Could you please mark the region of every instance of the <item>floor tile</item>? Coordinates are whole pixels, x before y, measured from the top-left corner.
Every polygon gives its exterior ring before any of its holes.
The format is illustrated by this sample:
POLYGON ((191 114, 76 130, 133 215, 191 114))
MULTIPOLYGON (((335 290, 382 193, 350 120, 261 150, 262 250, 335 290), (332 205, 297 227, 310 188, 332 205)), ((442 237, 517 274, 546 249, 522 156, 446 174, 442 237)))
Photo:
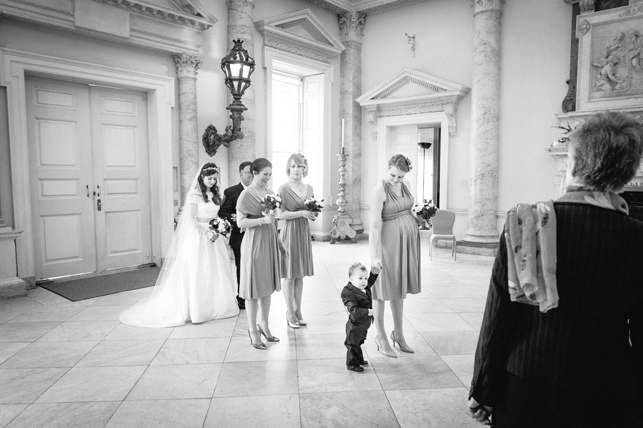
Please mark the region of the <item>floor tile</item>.
POLYGON ((430 357, 418 355, 416 358, 371 358, 370 362, 384 390, 409 389, 438 388, 458 387, 462 386, 461 382, 443 361, 440 357, 430 357))
POLYGON ((199 338, 197 339, 170 339, 165 342, 154 358, 151 365, 166 365, 189 364, 223 363, 230 340, 229 338, 199 338))
POLYGON ((175 428, 202 428, 210 403, 210 399, 185 399, 183 400, 128 401, 122 403, 105 428, 143 428, 152 427, 175 428))
POLYGON ((413 298, 416 296, 410 296, 404 303, 404 314, 414 314, 437 313, 449 313, 454 311, 442 301, 440 299, 431 297, 419 299, 413 298))
POLYGON ((484 317, 484 312, 470 312, 466 313, 462 313, 458 315, 463 319, 477 331, 479 331, 484 317))
POLYGON ((110 332, 104 339, 108 341, 122 341, 141 340, 145 341, 150 340, 165 340, 171 335, 175 328, 147 328, 135 327, 123 324, 120 324, 110 332))
POLYGON ((0 342, 29 342, 38 340, 46 334, 57 327, 61 323, 42 322, 44 323, 10 323, 0 324, 0 342))
MULTIPOLYGON (((398 358, 413 358, 419 355, 426 356, 435 356, 436 352, 431 347, 424 339, 421 334, 414 331, 405 331, 405 337, 408 345, 415 353, 407 353, 401 351, 397 344, 393 348, 398 358)), ((370 358, 389 358, 378 352, 376 344, 375 343, 376 331, 373 327, 369 332, 369 336, 363 346, 370 358), (372 338, 370 335, 372 332, 372 338)), ((389 344, 394 345, 390 339, 390 332, 389 334, 389 344)))
POLYGON ((0 364, 1 364, 26 347, 32 342, 9 342, 7 343, 3 343, 0 347, 0 364))
POLYGON ((304 335, 297 337, 297 360, 318 359, 329 359, 345 358, 347 350, 344 344, 346 334, 330 334, 320 335, 304 335))
POLYGON ((259 428, 296 428, 300 427, 299 395, 295 394, 289 395, 254 396, 236 397, 227 397, 213 398, 210 407, 205 423, 203 428, 217 428, 221 427, 232 428, 244 428, 248 427, 259 428))
POLYGON ((337 391, 365 391, 382 390, 382 387, 373 369, 369 366, 365 367, 365 371, 361 373, 355 373, 346 369, 346 358, 340 359, 308 360, 298 361, 299 389, 300 393, 330 392, 337 391))
POLYGON ((468 428, 474 428, 482 426, 470 417, 466 405, 469 394, 465 388, 445 388, 441 389, 402 390, 386 391, 388 399, 402 428, 445 428, 449 427, 468 428))
POLYGON ((298 393, 297 365, 292 361, 288 360, 274 360, 258 362, 237 362, 224 364, 213 397, 248 396, 260 395, 293 394, 298 393))
POLYGON ((474 354, 469 355, 450 355, 442 356, 443 360, 461 381, 466 388, 469 388, 473 376, 474 354))
POLYGON ((428 314, 405 314, 405 317, 409 322, 418 332, 433 331, 470 331, 475 329, 456 313, 436 313, 428 314))
POLYGON ((0 404, 0 427, 4 428, 25 409, 27 408, 28 404, 0 404))
POLYGON ((480 296, 478 297, 463 297, 443 298, 439 299, 448 307, 455 312, 483 312, 485 307, 486 299, 480 296))
POLYGON ((72 317, 68 320, 73 322, 84 321, 118 321, 119 319, 120 313, 129 308, 129 306, 97 306, 93 304, 72 317))
POLYGON ((69 369, 51 368, 46 369, 0 369, 0 385, 3 385, 0 389, 0 403, 4 404, 13 403, 31 403, 35 400, 53 384, 61 378, 69 369))
POLYGON ((214 389, 220 374, 222 364, 197 364, 193 365, 157 366, 150 366, 127 397, 128 401, 180 399, 211 398, 214 389))
POLYGON ((134 305, 146 297, 138 293, 118 293, 101 297, 95 302, 91 305, 94 307, 101 306, 124 306, 129 307, 134 305))
POLYGON ((120 402, 87 402, 85 403, 54 403, 32 404, 16 418, 12 422, 7 428, 45 427, 50 428, 103 428, 119 406, 120 402))
POLYGON ((234 329, 236 322, 236 317, 220 320, 215 320, 200 324, 194 324, 188 323, 180 327, 176 327, 169 337, 173 339, 200 338, 207 337, 230 337, 234 329))
POLYGON ((38 308, 38 310, 34 312, 27 312, 9 321, 12 323, 43 322, 63 322, 68 320, 82 310, 84 309, 80 307, 67 307, 65 308, 51 308, 47 310, 43 310, 43 308, 38 308))
POLYGON ((442 331, 436 331, 434 332, 423 332, 421 333, 424 338, 435 351, 440 355, 474 354, 477 345, 478 335, 478 331, 450 331, 446 332, 442 331))
POLYGON ((358 392, 343 392, 321 393, 301 394, 300 399, 302 427, 307 428, 341 428, 345 427, 358 428, 389 428, 400 427, 384 392, 380 391, 360 391, 358 392))
POLYGON ((39 340, 44 341, 84 341, 101 340, 115 328, 119 324, 118 321, 93 321, 75 322, 67 321, 53 329, 39 340))
POLYGON ((85 342, 34 342, 7 361, 0 367, 4 368, 71 368, 99 342, 87 341, 85 342))
POLYGON ((131 366, 147 366, 154 359, 164 342, 159 340, 155 341, 102 341, 77 363, 76 367, 108 367, 131 366))
POLYGON ((42 395, 38 398, 37 402, 76 402, 99 401, 122 401, 144 372, 146 367, 100 367, 98 368, 73 368, 42 395))

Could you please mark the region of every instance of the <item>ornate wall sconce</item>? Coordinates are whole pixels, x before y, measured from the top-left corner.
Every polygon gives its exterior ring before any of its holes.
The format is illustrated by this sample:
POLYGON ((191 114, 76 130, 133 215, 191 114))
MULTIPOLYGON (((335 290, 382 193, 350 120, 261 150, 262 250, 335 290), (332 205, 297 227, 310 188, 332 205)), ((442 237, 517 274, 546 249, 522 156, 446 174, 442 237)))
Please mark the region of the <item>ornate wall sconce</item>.
POLYGON ((226 109, 230 111, 233 124, 226 126, 224 135, 220 135, 217 130, 213 125, 209 125, 206 129, 202 139, 206 152, 210 156, 214 156, 221 145, 223 145, 228 149, 232 141, 243 138, 244 134, 241 130, 241 122, 243 119, 242 112, 248 109, 242 104, 241 99, 246 89, 251 85, 251 81, 250 77, 255 69, 255 60, 249 56, 247 50, 243 48, 241 39, 233 40, 234 45, 227 56, 221 60, 221 68, 225 75, 225 83, 233 97, 233 101, 226 109))

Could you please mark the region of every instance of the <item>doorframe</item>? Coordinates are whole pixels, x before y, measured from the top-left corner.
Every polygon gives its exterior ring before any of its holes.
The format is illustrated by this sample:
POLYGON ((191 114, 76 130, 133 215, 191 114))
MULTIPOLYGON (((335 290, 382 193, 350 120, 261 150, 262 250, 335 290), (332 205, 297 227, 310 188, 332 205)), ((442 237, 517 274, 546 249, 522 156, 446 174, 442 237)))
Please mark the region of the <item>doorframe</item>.
POLYGON ((442 209, 448 209, 448 173, 449 131, 449 121, 445 112, 430 113, 377 117, 377 165, 385 165, 388 160, 386 157, 387 152, 391 145, 391 132, 393 127, 405 125, 419 125, 440 124, 440 141, 441 145, 440 160, 440 204, 442 209))
POLYGON ((92 83, 109 85, 127 90, 132 90, 147 93, 147 115, 150 183, 156 183, 155 187, 150 184, 150 204, 153 262, 160 264, 173 234, 172 129, 171 109, 175 106, 174 78, 110 67, 10 49, 0 48, 0 85, 7 87, 7 98, 11 171, 15 229, 23 231, 16 241, 18 277, 32 280, 35 276, 34 239, 31 223, 32 219, 27 121, 27 108, 25 77, 29 75, 87 84, 92 83))

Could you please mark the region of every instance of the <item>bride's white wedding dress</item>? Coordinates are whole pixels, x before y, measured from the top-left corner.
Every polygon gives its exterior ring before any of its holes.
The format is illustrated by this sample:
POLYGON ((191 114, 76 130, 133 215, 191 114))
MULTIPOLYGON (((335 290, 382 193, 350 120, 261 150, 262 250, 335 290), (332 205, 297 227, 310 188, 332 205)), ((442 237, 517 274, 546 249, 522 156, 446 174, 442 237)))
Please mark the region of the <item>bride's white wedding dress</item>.
POLYGON ((229 256, 227 239, 220 235, 213 243, 206 235, 209 220, 218 216, 220 206, 210 202, 204 202, 200 192, 191 192, 187 198, 179 224, 176 230, 161 272, 151 295, 120 315, 120 321, 125 324, 141 327, 173 327, 182 325, 189 321, 193 323, 200 323, 210 320, 231 317, 239 313, 236 297, 237 286, 235 268, 229 256))

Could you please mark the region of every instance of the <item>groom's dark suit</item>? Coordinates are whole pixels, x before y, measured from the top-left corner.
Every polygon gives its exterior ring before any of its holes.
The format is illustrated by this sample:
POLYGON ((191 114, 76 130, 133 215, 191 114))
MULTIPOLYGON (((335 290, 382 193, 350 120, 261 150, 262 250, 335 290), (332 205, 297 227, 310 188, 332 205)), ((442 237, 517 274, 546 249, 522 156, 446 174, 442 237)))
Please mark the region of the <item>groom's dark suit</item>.
MULTIPOLYGON (((224 190, 224 201, 219 212, 219 216, 226 219, 231 222, 232 228, 229 243, 233 251, 235 259, 237 279, 239 285, 240 273, 240 249, 242 240, 244 233, 242 233, 236 223, 231 218, 232 214, 236 214, 236 210, 237 202, 241 192, 244 190, 242 183, 239 183, 224 190)), ((245 302, 239 301, 240 305, 245 302)))

